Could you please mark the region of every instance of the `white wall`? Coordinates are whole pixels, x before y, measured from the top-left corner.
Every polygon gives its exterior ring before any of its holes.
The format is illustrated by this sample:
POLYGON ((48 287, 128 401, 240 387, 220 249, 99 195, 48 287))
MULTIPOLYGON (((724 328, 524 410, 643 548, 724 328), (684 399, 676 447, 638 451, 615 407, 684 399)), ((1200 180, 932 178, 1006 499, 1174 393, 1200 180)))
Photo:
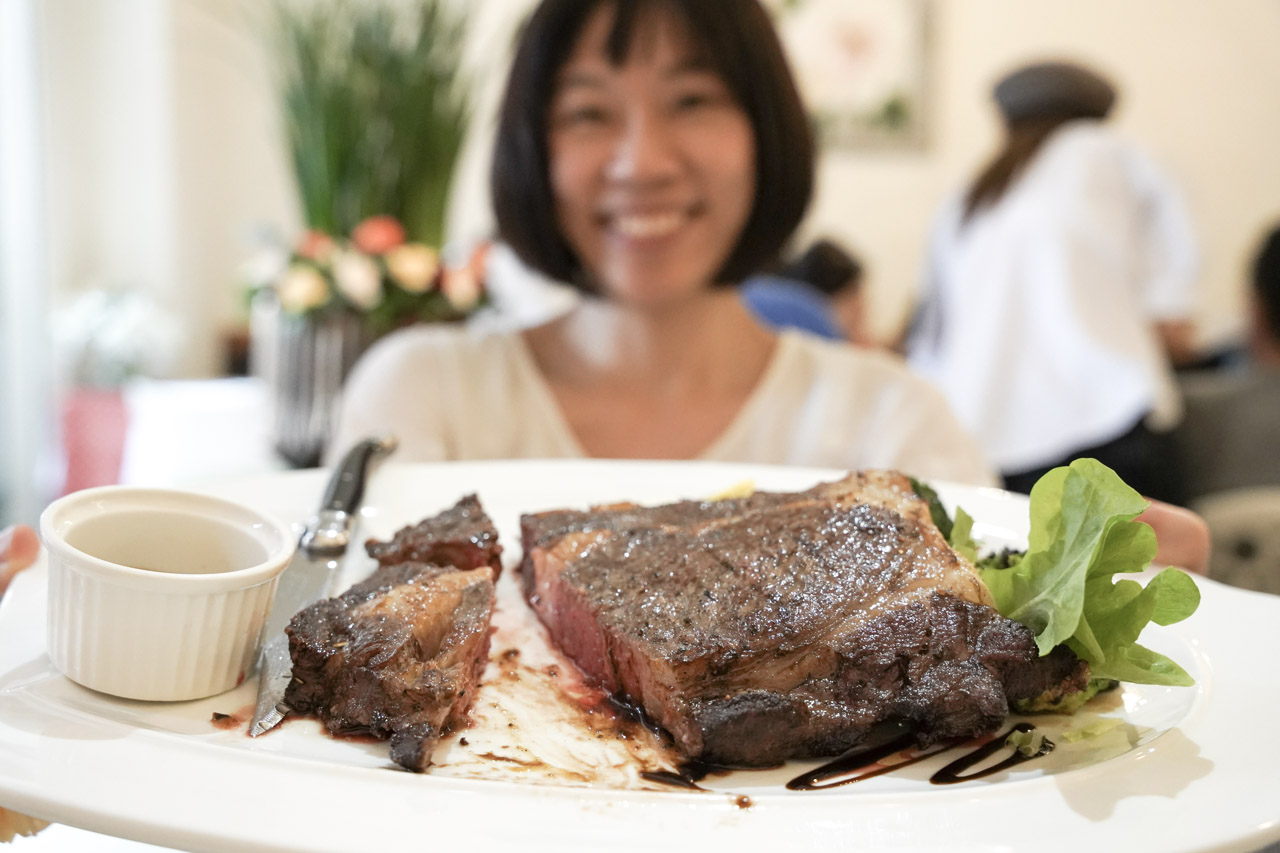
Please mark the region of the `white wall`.
POLYGON ((110 3, 48 0, 41 3, 45 76, 50 262, 55 304, 91 287, 125 285, 142 289, 181 322, 186 344, 174 372, 183 375, 208 375, 221 369, 221 334, 240 321, 241 305, 237 269, 247 254, 246 230, 261 221, 291 232, 297 225, 296 204, 278 136, 278 124, 254 12, 241 0, 114 0, 110 3))
POLYGON ((35 0, 10 0, 0 4, 0 189, 0 346, 0 430, 0 527, 12 522, 35 523, 42 508, 53 498, 62 479, 56 445, 57 423, 52 414, 47 328, 30 320, 45 314, 46 278, 44 236, 41 135, 39 124, 39 66, 35 43, 36 23, 35 0))
MULTIPOLYGON (((1280 2, 1258 0, 933 0, 931 72, 933 106, 927 147, 919 152, 828 152, 821 166, 818 194, 804 233, 831 233, 858 247, 870 263, 873 324, 887 335, 909 311, 929 216, 942 195, 982 161, 996 140, 996 126, 986 93, 998 74, 1020 60, 1046 54, 1079 56, 1109 71, 1125 90, 1117 125, 1147 146, 1185 188, 1203 237, 1204 291, 1199 314, 1205 341, 1218 341, 1240 325, 1245 259, 1264 221, 1280 218, 1280 49, 1280 2)), ((199 376, 218 369, 218 334, 239 320, 240 288, 235 272, 247 252, 242 234, 257 222, 293 234, 299 218, 282 148, 257 18, 263 5, 241 0, 43 0, 53 278, 55 297, 100 280, 137 282, 186 319, 189 345, 179 372, 199 376)), ((472 142, 464 153, 452 207, 452 234, 465 238, 486 232, 490 220, 486 176, 491 123, 512 31, 533 0, 471 0, 475 24, 468 53, 480 73, 477 118, 472 142)))

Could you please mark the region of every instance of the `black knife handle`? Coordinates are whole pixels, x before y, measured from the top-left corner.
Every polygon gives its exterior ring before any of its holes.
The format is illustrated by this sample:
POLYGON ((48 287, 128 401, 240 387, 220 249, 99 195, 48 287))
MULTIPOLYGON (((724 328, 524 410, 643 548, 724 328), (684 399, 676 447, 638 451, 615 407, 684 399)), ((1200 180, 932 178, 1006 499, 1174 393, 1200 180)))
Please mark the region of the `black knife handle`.
POLYGON ((312 556, 331 556, 341 554, 346 548, 353 515, 361 505, 369 467, 377 459, 393 451, 399 442, 392 435, 365 439, 348 450, 331 476, 322 499, 320 512, 309 523, 300 543, 301 547, 312 556))
POLYGON ((372 461, 394 450, 398 441, 393 436, 372 437, 361 441, 348 450, 328 484, 321 503, 322 509, 350 513, 353 508, 358 508, 363 500, 363 493, 367 479, 367 470, 372 461))

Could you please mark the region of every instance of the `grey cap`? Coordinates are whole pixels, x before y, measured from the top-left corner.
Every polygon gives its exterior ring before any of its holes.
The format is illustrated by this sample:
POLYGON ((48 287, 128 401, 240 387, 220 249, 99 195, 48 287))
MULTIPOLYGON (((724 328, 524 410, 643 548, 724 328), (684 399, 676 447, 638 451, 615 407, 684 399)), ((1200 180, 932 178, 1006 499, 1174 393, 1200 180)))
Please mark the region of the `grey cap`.
POLYGON ((1011 122, 1032 118, 1063 117, 1082 117, 1105 118, 1116 100, 1116 90, 1110 82, 1096 72, 1070 62, 1041 62, 1020 68, 1008 74, 995 85, 994 98, 1006 121, 1011 122))

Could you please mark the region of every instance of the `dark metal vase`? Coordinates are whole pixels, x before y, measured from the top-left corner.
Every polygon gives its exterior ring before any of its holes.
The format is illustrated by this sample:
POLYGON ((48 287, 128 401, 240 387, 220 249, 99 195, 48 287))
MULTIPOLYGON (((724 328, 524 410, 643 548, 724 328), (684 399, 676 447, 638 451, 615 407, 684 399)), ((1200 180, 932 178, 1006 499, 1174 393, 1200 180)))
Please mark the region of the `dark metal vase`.
POLYGON ((317 467, 320 463, 337 424, 343 383, 356 360, 368 345, 369 339, 361 319, 351 314, 298 315, 283 310, 273 293, 263 292, 254 297, 251 320, 251 372, 267 384, 271 401, 271 434, 276 451, 291 465, 298 468, 317 467))

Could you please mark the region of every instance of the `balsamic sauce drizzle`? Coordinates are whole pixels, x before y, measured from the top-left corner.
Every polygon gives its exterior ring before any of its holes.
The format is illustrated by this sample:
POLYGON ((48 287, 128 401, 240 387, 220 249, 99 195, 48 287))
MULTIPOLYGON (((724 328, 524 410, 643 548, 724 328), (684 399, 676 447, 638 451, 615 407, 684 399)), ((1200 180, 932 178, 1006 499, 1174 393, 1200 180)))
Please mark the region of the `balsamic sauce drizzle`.
POLYGON ((693 790, 707 790, 696 783, 711 775, 716 775, 744 769, 761 769, 723 765, 691 759, 680 764, 675 772, 662 770, 641 772, 640 776, 650 781, 693 790))
POLYGON ((786 785, 787 790, 819 790, 837 787, 877 776, 915 763, 951 748, 947 746, 911 756, 892 764, 878 764, 884 759, 897 753, 911 749, 914 744, 914 736, 908 732, 883 744, 850 750, 837 758, 809 772, 790 780, 786 785))
POLYGON ((693 790, 702 791, 706 790, 696 783, 697 781, 677 772, 659 770, 657 771, 644 771, 639 774, 644 779, 658 783, 693 790))
MULTIPOLYGON (((909 732, 884 743, 852 750, 829 762, 788 782, 786 786, 789 790, 820 790, 857 782, 908 766, 962 745, 953 743, 919 754, 909 754, 897 763, 885 764, 878 763, 896 753, 911 750, 914 740, 909 732)), ((981 770, 968 773, 964 772, 1006 747, 1006 738, 1015 733, 1029 733, 1036 730, 1031 723, 1021 722, 945 766, 930 777, 931 784, 946 785, 987 777, 1053 751, 1055 744, 1047 738, 1043 739, 1037 751, 1029 755, 1016 748, 1007 758, 981 770)))
POLYGON ((1015 748, 1012 754, 1002 761, 976 772, 964 774, 966 770, 990 756, 1005 746, 1005 738, 1014 733, 1028 733, 1036 730, 1032 724, 1023 722, 1014 725, 1007 733, 992 740, 968 754, 952 762, 934 774, 930 781, 934 784, 953 784, 973 779, 984 778, 1050 752, 1055 748, 1055 743, 1044 737, 1037 751, 1029 755, 1015 748))

